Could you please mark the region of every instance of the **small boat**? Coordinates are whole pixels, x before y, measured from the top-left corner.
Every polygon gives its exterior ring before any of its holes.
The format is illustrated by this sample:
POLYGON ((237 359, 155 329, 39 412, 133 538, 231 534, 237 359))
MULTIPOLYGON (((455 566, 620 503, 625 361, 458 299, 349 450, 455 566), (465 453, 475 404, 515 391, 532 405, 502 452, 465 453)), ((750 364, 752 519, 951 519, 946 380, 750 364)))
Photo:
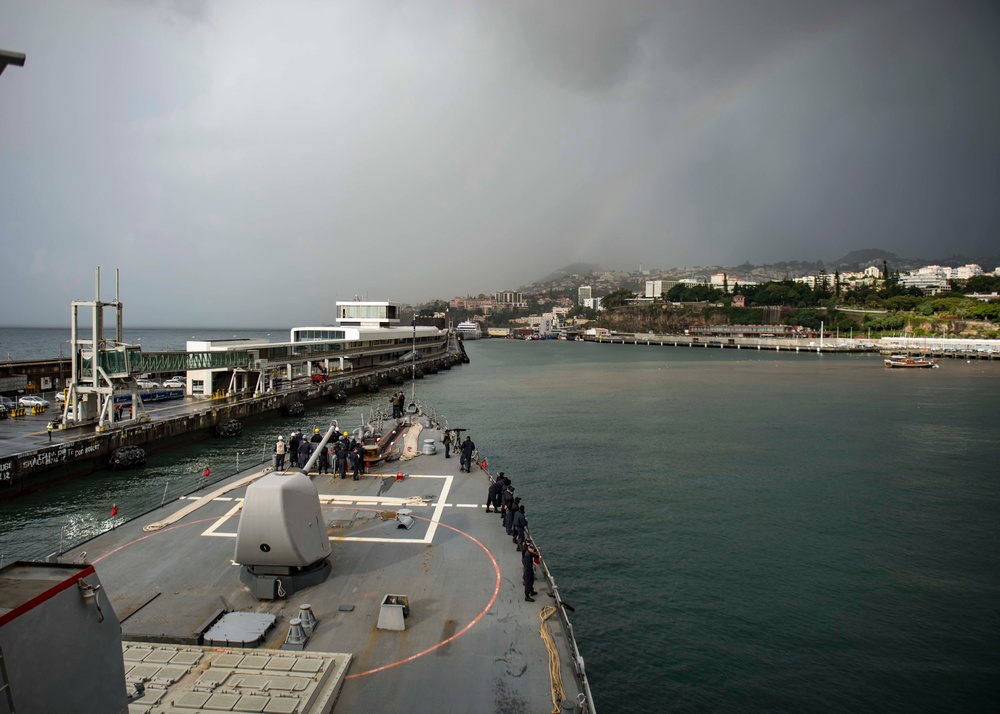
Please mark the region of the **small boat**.
POLYGON ((885 358, 884 363, 887 368, 937 368, 939 360, 929 360, 924 357, 911 357, 907 355, 893 355, 885 358))

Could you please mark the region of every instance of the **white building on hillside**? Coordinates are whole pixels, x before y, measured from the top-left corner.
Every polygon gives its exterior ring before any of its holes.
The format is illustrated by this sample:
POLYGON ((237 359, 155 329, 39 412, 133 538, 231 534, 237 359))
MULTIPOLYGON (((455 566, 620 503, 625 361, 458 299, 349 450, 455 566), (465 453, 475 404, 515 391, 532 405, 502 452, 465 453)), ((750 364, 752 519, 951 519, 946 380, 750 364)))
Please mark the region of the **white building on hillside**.
POLYGON ((646 280, 644 284, 644 297, 652 299, 659 298, 672 287, 678 283, 676 281, 666 280, 646 280))
POLYGON ((948 289, 951 269, 936 265, 932 265, 899 275, 899 284, 905 287, 916 287, 929 294, 933 294, 948 289))

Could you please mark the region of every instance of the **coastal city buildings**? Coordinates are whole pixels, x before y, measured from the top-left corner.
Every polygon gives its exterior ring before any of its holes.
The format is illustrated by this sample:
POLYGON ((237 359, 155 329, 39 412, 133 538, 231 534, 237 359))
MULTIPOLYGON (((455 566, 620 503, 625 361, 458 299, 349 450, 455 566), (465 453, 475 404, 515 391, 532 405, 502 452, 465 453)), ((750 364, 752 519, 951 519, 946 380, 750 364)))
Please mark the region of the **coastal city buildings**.
MULTIPOLYGON (((592 318, 593 314, 583 315, 578 308, 602 310, 602 297, 624 290, 632 292, 633 297, 624 302, 636 305, 650 304, 660 300, 675 286, 708 287, 729 293, 732 306, 746 306, 746 300, 738 294, 739 288, 760 285, 773 281, 796 281, 815 289, 824 286, 832 293, 857 288, 879 288, 888 276, 904 287, 916 287, 928 295, 953 290, 953 285, 983 274, 1000 275, 1000 267, 988 273, 975 263, 958 266, 925 265, 881 254, 850 265, 826 265, 822 263, 788 262, 762 266, 747 264, 731 267, 717 266, 634 271, 630 273, 618 271, 593 271, 585 273, 558 271, 544 280, 515 290, 505 289, 486 295, 453 297, 449 303, 451 308, 470 313, 464 318, 478 321, 491 330, 508 330, 513 334, 520 330, 533 330, 535 335, 561 330, 592 318), (540 306, 532 316, 512 318, 511 312, 520 311, 522 316, 533 305, 540 306), (501 325, 524 325, 517 328, 505 328, 501 325)), ((996 300, 997 296, 988 294, 970 296, 986 301, 996 300)))
POLYGON ((907 287, 916 287, 928 294, 949 290, 951 280, 966 280, 971 277, 985 274, 980 266, 975 264, 968 264, 957 268, 952 268, 936 265, 925 266, 916 270, 901 274, 899 278, 900 284, 907 287))
POLYGON ((508 290, 494 293, 493 300, 497 310, 523 309, 527 307, 527 303, 524 301, 523 294, 519 291, 512 291, 508 290))
POLYGON ((451 308, 466 310, 471 312, 482 310, 484 314, 491 314, 497 306, 493 297, 474 297, 468 296, 466 297, 454 297, 448 302, 451 308))

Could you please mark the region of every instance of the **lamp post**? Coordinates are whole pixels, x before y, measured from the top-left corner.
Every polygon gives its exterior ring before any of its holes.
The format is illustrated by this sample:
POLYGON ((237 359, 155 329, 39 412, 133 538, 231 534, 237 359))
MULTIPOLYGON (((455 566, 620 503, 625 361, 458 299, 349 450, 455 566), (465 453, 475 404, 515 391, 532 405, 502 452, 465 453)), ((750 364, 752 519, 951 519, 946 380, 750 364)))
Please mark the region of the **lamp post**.
POLYGON ((413 333, 413 342, 411 354, 411 403, 413 403, 415 398, 415 373, 416 351, 416 328, 415 313, 411 321, 413 333))

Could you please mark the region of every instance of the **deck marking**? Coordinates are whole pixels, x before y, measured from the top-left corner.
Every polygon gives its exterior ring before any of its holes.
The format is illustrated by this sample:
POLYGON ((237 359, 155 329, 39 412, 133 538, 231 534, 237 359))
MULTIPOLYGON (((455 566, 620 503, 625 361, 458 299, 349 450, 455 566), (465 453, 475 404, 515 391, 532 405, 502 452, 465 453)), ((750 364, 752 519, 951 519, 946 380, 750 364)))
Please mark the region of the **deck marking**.
MULTIPOLYGON (((451 636, 413 655, 370 670, 346 675, 344 679, 352 679, 378 673, 412 661, 432 652, 443 646, 452 642, 467 632, 480 621, 493 606, 498 596, 501 584, 501 575, 499 566, 495 558, 485 545, 470 534, 452 526, 442 523, 436 523, 432 522, 432 526, 439 525, 467 538, 476 544, 485 552, 493 567, 495 574, 495 587, 491 598, 482 611, 475 616, 466 626, 451 636)), ((422 520, 430 520, 423 517, 414 515, 414 518, 422 520)))
POLYGON ((224 523, 237 514, 241 509, 243 505, 243 499, 237 499, 237 503, 226 513, 200 535, 204 536, 231 537, 236 537, 236 533, 216 533, 217 529, 224 523))
MULTIPOLYGON (((444 509, 444 504, 437 504, 431 518, 417 517, 430 523, 424 538, 399 538, 352 536, 329 536, 331 541, 407 544, 420 544, 431 545, 437 528, 437 522, 440 518, 444 509)), ((410 499, 393 499, 387 502, 384 497, 379 497, 372 500, 370 506, 376 506, 382 503, 387 503, 398 508, 402 507, 413 508, 419 506, 428 506, 426 503, 412 503, 410 499)), ((446 498, 452 484, 453 477, 449 475, 440 476, 436 475, 409 475, 410 479, 419 478, 441 479, 445 481, 441 494, 442 499, 446 498)), ((340 502, 334 501, 331 505, 339 505, 340 502)), ((370 510, 363 507, 357 506, 362 510, 370 510)))
MULTIPOLYGON (((467 632, 479 622, 493 606, 499 594, 501 583, 501 575, 499 566, 494 556, 483 543, 470 534, 452 526, 443 523, 431 524, 439 525, 471 540, 485 552, 491 563, 495 574, 495 584, 493 593, 488 603, 467 625, 450 637, 422 651, 410 656, 370 670, 346 675, 344 679, 352 679, 378 673, 415 660, 436 650, 441 647, 454 641, 467 632)), ((123 544, 91 561, 95 564, 123 549, 149 538, 169 532, 173 530, 215 520, 214 518, 205 518, 186 523, 179 523, 157 531, 147 533, 137 538, 123 544)), ((420 520, 430 520, 421 516, 412 516, 420 520)))
MULTIPOLYGON (((328 536, 331 542, 340 541, 405 544, 432 544, 439 520, 445 507, 453 505, 445 502, 453 481, 453 475, 411 475, 407 478, 443 479, 444 481, 438 503, 415 502, 414 497, 402 498, 387 498, 383 496, 353 496, 346 498, 342 496, 327 494, 320 495, 319 499, 323 507, 352 506, 365 511, 380 506, 388 506, 397 509, 401 508, 434 507, 431 518, 422 518, 430 523, 424 538, 406 538, 347 536, 328 536)), ((216 519, 214 523, 200 535, 208 537, 236 538, 237 533, 219 530, 227 521, 238 513, 242 507, 243 498, 236 498, 238 502, 224 515, 216 519)))

